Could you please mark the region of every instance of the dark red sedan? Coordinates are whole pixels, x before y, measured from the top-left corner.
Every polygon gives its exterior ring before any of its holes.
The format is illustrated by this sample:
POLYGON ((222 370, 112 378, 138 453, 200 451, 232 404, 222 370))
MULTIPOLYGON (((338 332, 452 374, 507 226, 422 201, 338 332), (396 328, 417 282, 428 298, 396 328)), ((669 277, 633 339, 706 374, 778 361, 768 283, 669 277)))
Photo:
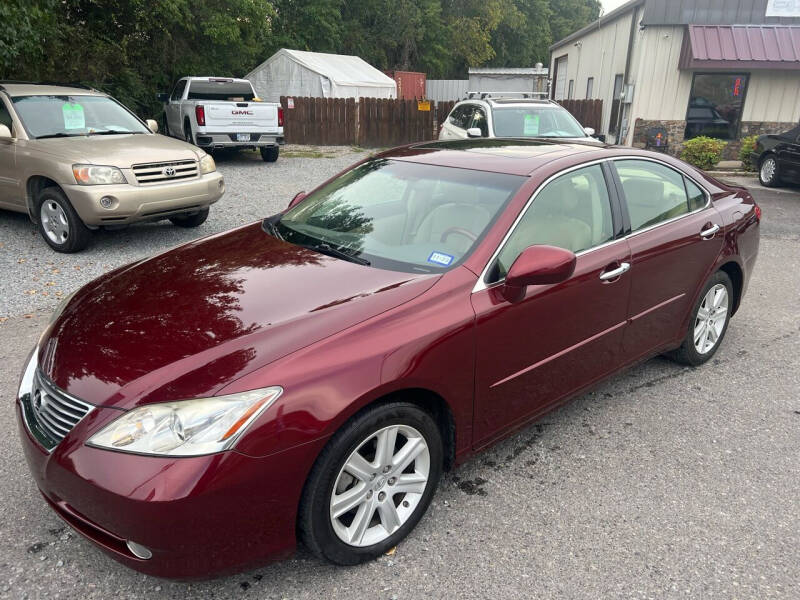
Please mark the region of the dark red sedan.
POLYGON ((649 356, 666 353, 685 363, 698 366, 715 354, 746 289, 758 251, 760 210, 745 189, 726 185, 668 156, 630 149, 514 140, 419 143, 365 160, 295 201, 284 213, 112 271, 83 288, 60 306, 24 369, 17 402, 20 433, 31 472, 46 502, 70 525, 126 565, 147 573, 170 577, 201 577, 238 570, 292 553, 299 538, 316 554, 338 564, 354 564, 380 555, 408 535, 426 511, 443 472, 606 377, 649 356))

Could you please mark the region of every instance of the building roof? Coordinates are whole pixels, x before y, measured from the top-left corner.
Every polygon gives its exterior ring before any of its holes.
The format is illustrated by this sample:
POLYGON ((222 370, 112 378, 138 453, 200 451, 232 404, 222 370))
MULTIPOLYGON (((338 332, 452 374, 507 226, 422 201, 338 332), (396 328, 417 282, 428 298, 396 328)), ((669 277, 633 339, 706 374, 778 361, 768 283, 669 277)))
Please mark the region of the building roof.
POLYGON ((549 47, 551 52, 555 49, 581 37, 593 30, 598 29, 609 22, 621 17, 632 11, 635 8, 643 4, 646 0, 631 0, 606 14, 602 15, 599 19, 563 38, 549 47))
POLYGON ((688 35, 684 36, 679 65, 683 69, 709 68, 718 69, 767 69, 800 70, 800 26, 746 26, 720 25, 714 26, 688 25, 688 35))
POLYGON ((646 0, 642 21, 642 25, 757 25, 769 24, 778 25, 800 25, 800 17, 785 17, 767 16, 769 0, 646 0))
POLYGON ((483 67, 479 68, 468 68, 469 75, 546 75, 548 72, 548 68, 544 67, 536 68, 518 68, 496 67, 483 67))
POLYGON ((245 79, 251 79, 251 75, 269 63, 283 57, 327 78, 336 85, 344 86, 375 87, 396 89, 396 82, 379 70, 369 64, 358 56, 322 53, 285 49, 281 49, 247 75, 245 79))

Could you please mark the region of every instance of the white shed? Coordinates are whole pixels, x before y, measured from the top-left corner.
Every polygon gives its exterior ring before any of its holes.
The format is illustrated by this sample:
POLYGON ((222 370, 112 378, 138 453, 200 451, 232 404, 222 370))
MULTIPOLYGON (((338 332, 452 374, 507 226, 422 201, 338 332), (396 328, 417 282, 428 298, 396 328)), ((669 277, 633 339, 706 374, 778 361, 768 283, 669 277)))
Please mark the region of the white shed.
POLYGON ((357 100, 361 97, 390 98, 397 98, 395 81, 357 56, 331 54, 285 49, 281 49, 245 76, 253 85, 262 100, 277 102, 281 96, 301 96, 331 98, 353 98, 357 100))

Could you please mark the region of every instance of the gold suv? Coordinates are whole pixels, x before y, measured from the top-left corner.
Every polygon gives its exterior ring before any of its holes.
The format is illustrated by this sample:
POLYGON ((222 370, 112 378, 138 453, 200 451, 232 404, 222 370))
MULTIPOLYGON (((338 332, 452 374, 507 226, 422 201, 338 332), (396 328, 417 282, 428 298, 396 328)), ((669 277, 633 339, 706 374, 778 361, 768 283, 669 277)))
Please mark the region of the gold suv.
POLYGON ((210 206, 224 194, 224 181, 210 155, 188 143, 156 134, 157 122, 150 120, 144 122, 110 96, 88 87, 2 81, 0 85, 0 208, 27 213, 37 225, 45 241, 57 252, 76 252, 87 246, 91 239, 91 230, 165 218, 182 227, 197 227, 206 220, 210 206))

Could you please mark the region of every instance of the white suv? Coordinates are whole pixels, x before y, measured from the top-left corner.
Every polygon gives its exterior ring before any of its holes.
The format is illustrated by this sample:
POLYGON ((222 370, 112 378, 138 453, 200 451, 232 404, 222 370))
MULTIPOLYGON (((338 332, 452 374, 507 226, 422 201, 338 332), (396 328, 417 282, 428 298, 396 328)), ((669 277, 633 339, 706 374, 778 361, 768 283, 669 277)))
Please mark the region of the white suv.
POLYGON ((467 99, 456 104, 440 128, 439 139, 446 140, 474 138, 556 138, 568 140, 603 143, 591 136, 596 132, 590 128, 583 128, 577 120, 565 109, 554 101, 524 97, 523 93, 516 97, 510 93, 498 93, 495 97, 490 93, 470 92, 467 99))

